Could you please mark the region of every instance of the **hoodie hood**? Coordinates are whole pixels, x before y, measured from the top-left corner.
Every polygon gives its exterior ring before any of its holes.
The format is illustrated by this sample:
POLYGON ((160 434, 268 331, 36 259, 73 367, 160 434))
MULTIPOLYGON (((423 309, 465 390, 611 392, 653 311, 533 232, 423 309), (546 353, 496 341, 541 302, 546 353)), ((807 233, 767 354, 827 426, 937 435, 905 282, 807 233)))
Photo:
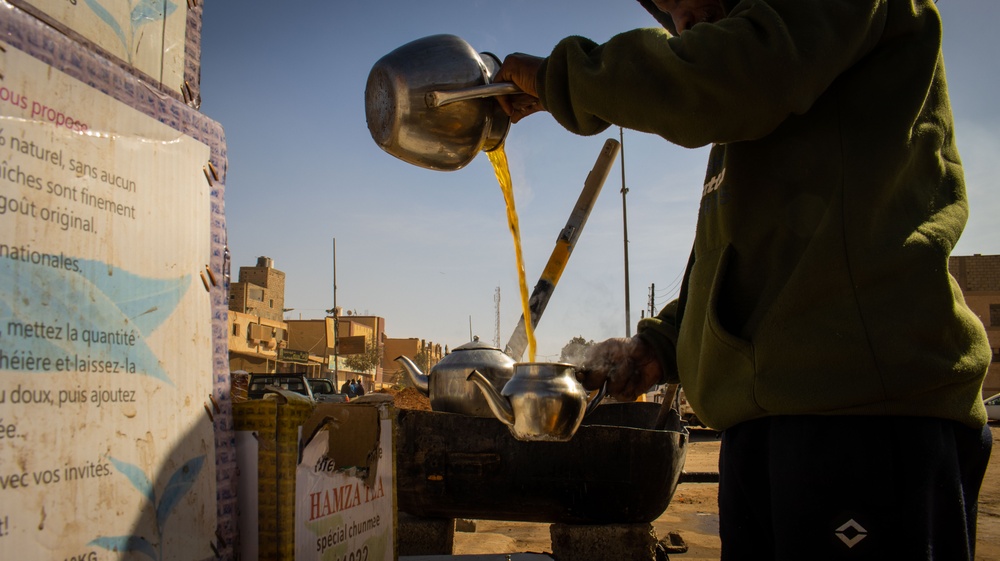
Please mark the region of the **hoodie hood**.
POLYGON ((655 5, 652 0, 638 0, 641 5, 665 28, 673 35, 677 35, 671 16, 668 14, 659 10, 655 5))
MULTIPOLYGON (((661 11, 656 7, 652 0, 638 0, 641 5, 656 19, 658 23, 669 31, 673 35, 678 35, 672 19, 669 14, 661 11)), ((722 0, 723 5, 727 14, 730 13, 739 0, 722 0)))

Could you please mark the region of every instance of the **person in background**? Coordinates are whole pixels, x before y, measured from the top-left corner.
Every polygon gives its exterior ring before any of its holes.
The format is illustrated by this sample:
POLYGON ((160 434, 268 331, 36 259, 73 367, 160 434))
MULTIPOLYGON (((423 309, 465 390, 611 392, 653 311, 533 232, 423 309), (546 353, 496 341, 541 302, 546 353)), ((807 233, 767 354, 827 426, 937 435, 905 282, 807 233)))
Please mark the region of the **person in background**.
POLYGON ((931 0, 639 0, 664 27, 625 31, 601 45, 582 37, 566 37, 546 58, 517 53, 507 56, 494 81, 516 83, 524 93, 497 98, 513 122, 543 110, 573 134, 594 135, 614 125, 654 134, 685 148, 711 145, 692 250, 678 298, 638 325, 637 336, 596 344, 577 375, 589 390, 607 383, 610 395, 630 400, 657 383, 679 382, 700 420, 722 432, 719 498, 722 559, 974 559, 978 493, 992 447, 980 390, 992 355, 983 325, 967 306, 946 266, 969 212, 946 83, 940 14, 931 0))

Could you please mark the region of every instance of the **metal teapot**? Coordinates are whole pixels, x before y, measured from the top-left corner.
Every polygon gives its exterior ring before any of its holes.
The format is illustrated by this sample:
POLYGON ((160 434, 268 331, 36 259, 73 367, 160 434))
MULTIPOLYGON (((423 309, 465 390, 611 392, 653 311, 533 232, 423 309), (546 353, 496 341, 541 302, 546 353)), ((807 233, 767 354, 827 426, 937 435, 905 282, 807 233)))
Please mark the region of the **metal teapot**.
POLYGON ((514 367, 514 375, 499 393, 487 378, 474 369, 467 378, 476 384, 482 392, 496 418, 507 425, 516 439, 524 441, 569 441, 575 433, 585 416, 596 408, 606 393, 606 387, 601 389, 588 403, 588 394, 576 377, 574 365, 563 363, 517 363, 514 367))
POLYGON ((484 396, 476 387, 474 383, 467 380, 471 372, 478 371, 487 384, 502 388, 513 377, 515 360, 499 349, 481 341, 476 337, 473 341, 457 347, 434 366, 428 375, 423 374, 417 366, 409 358, 402 356, 394 359, 402 365, 412 383, 420 392, 429 397, 432 410, 442 412, 458 413, 470 416, 492 418, 494 415, 484 396))
POLYGON ((370 71, 365 90, 366 120, 373 139, 383 150, 404 161, 427 169, 451 171, 464 167, 481 151, 492 151, 501 145, 510 127, 510 120, 493 96, 515 93, 521 91, 512 83, 490 83, 500 66, 500 58, 490 53, 478 53, 460 37, 442 34, 421 38, 401 46, 381 58, 370 71))

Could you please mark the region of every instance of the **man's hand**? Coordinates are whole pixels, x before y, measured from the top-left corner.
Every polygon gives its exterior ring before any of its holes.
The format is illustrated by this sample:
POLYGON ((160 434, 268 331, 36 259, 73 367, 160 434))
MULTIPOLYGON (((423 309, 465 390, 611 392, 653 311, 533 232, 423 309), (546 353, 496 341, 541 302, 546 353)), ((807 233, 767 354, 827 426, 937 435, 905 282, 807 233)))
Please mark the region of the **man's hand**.
POLYGON ((500 69, 493 79, 493 83, 510 82, 518 86, 523 93, 500 96, 497 99, 505 113, 510 116, 513 123, 517 123, 521 119, 533 113, 544 110, 538 98, 536 78, 539 67, 544 59, 534 56, 521 53, 513 53, 506 57, 500 69))
POLYGON ((600 388, 606 381, 608 394, 618 399, 633 400, 661 380, 662 369, 652 350, 638 336, 630 339, 620 338, 610 339, 592 346, 588 351, 583 363, 577 370, 577 379, 589 390, 600 388))

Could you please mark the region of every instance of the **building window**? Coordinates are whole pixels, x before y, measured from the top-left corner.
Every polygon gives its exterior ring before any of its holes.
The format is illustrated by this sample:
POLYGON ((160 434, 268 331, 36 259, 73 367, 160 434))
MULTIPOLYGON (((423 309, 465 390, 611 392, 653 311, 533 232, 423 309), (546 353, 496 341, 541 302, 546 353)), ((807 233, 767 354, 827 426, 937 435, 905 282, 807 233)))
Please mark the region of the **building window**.
POLYGON ((269 302, 269 307, 272 308, 274 307, 274 303, 273 299, 270 299, 269 302))
POLYGON ((997 363, 995 362, 1000 362, 1000 348, 993 348, 993 357, 992 362, 997 363))
POLYGON ((234 336, 239 336, 240 334, 240 324, 234 322, 232 331, 234 336))
POLYGON ((1000 304, 990 304, 990 327, 996 327, 1000 326, 1000 304))

